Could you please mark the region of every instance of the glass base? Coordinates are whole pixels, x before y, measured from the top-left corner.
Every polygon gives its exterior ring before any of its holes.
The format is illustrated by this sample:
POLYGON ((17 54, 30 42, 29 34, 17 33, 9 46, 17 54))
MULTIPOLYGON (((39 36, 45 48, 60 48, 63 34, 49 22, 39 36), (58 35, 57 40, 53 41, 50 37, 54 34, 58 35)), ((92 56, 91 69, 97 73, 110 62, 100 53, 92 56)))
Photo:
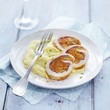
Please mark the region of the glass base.
POLYGON ((33 28, 38 25, 39 22, 38 19, 34 19, 34 20, 30 18, 21 17, 23 18, 16 18, 14 22, 15 26, 20 29, 25 30, 29 30, 33 28))

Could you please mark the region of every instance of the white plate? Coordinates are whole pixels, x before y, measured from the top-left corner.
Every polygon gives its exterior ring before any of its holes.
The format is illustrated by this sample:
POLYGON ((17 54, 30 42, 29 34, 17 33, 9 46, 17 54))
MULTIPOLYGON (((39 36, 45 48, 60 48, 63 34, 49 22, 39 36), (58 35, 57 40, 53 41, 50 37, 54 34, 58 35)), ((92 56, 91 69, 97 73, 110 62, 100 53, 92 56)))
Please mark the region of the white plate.
POLYGON ((62 36, 64 35, 68 35, 75 36, 80 39, 80 40, 84 46, 88 49, 89 53, 89 61, 88 61, 85 73, 83 75, 81 74, 75 74, 62 81, 54 81, 48 82, 47 79, 44 78, 37 75, 34 75, 32 72, 29 78, 29 82, 35 85, 46 88, 55 89, 64 89, 78 86, 87 82, 94 78, 99 72, 101 69, 103 63, 103 59, 102 54, 99 50, 97 46, 89 39, 85 36, 73 31, 60 29, 49 29, 47 30, 43 30, 32 34, 27 36, 24 38, 16 42, 12 48, 10 55, 10 57, 11 63, 16 72, 21 76, 22 76, 26 73, 26 69, 24 67, 22 62, 23 56, 25 53, 27 47, 31 42, 32 41, 36 39, 40 40, 44 33, 47 31, 53 32, 56 37, 60 35, 62 36))

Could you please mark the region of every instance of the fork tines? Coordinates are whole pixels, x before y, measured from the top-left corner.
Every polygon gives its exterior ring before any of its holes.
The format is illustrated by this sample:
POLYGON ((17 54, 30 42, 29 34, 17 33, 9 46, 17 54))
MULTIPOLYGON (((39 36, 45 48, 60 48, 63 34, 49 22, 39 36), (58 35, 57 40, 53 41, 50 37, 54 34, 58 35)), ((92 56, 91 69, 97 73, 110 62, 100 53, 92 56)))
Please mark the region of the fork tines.
POLYGON ((46 32, 43 36, 36 49, 36 51, 43 51, 45 46, 51 41, 53 34, 52 32, 46 32))

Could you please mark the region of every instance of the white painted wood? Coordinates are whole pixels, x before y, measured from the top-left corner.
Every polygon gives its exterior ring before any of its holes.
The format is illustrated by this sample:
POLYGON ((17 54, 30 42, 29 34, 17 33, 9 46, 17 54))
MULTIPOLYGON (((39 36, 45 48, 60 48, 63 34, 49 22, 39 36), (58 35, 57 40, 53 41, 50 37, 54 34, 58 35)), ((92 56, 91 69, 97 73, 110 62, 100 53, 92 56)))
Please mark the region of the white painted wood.
POLYGON ((5 95, 7 87, 7 86, 0 78, 0 110, 2 110, 4 103, 5 95))
POLYGON ((66 109, 73 110, 91 110, 91 87, 89 84, 88 86, 81 95, 75 102, 72 102, 59 96, 54 94, 50 95, 39 103, 35 105, 32 105, 26 102, 23 98, 19 97, 18 97, 14 95, 13 94, 11 88, 8 94, 8 98, 6 103, 7 103, 5 107, 5 109, 14 110, 15 107, 17 109, 15 110, 23 109, 21 110, 26 110, 27 108, 30 109, 34 110, 38 109, 45 110, 45 109, 52 110, 68 110, 66 109), (13 103, 14 101, 14 105, 13 103))
POLYGON ((109 14, 110 6, 110 0, 90 0, 91 2, 91 17, 92 23, 93 21, 99 23, 97 24, 101 25, 101 28, 102 26, 104 30, 109 32, 110 34, 110 27, 109 23, 110 19, 110 12, 109 14))
POLYGON ((54 95, 50 95, 39 103, 40 104, 32 105, 28 103, 23 99, 20 97, 18 97, 12 94, 11 89, 8 95, 9 95, 7 102, 7 105, 5 109, 12 110, 14 110, 16 107, 16 110, 20 110, 18 109, 25 110, 30 109, 35 110, 39 109, 40 110, 68 110, 66 109, 73 110, 77 110, 78 106, 78 103, 76 102, 72 103, 72 102, 60 97, 60 96, 53 94, 54 95), (15 102, 14 103, 14 104, 11 103, 15 102))
POLYGON ((91 90, 91 85, 92 85, 90 81, 87 87, 86 87, 79 97, 77 101, 78 101, 78 110, 92 110, 92 103, 91 90))
POLYGON ((84 91, 78 99, 79 100, 77 100, 74 102, 68 101, 68 100, 56 95, 53 95, 55 94, 49 96, 43 100, 38 104, 34 105, 31 105, 24 100, 23 98, 15 96, 11 91, 11 90, 9 91, 7 100, 6 104, 7 103, 5 107, 5 109, 13 110, 15 107, 16 109, 17 110, 21 109, 24 110, 28 108, 29 109, 35 110, 34 109, 36 110, 36 108, 44 110, 46 109, 51 110, 68 110, 66 109, 73 110, 91 110, 91 97, 90 97, 91 95, 90 94, 88 96, 88 90, 89 92, 90 93, 91 88, 90 88, 91 86, 89 85, 84 91))
POLYGON ((100 73, 95 79, 94 85, 95 83, 94 90, 94 101, 95 109, 98 110, 105 110, 103 109, 108 110, 110 110, 110 97, 109 99, 110 95, 110 71, 109 67, 110 63, 110 59, 106 60, 108 61, 105 61, 101 72, 100 73))
POLYGON ((28 15, 29 14, 34 16, 35 17, 33 18, 38 17, 39 21, 39 25, 32 30, 28 31, 22 31, 21 36, 21 37, 33 32, 38 31, 36 30, 41 29, 48 25, 48 23, 49 23, 54 20, 60 16, 65 16, 74 18, 84 23, 88 23, 89 22, 88 9, 88 0, 30 0, 28 6, 31 8, 27 8, 29 9, 24 11, 27 12, 29 10, 29 11, 28 15))
MULTIPOLYGON (((16 0, 0 0, 0 58, 2 57, 9 52, 12 45, 16 39, 17 31, 17 30, 14 25, 13 22, 15 18, 15 16, 17 12, 17 10, 18 10, 21 3, 20 0, 18 4, 17 1, 18 0, 14 1, 16 0)), ((2 110, 5 103, 5 96, 6 94, 7 86, 0 78, 0 110, 2 110)))
MULTIPOLYGON (((44 27, 50 22, 60 16, 64 16, 76 18, 82 22, 88 23, 89 22, 88 9, 88 0, 82 0, 84 1, 78 0, 38 0, 30 0, 28 12, 29 11, 28 15, 29 13, 34 14, 34 16, 39 18, 40 22, 39 26, 29 31, 21 31, 20 36, 21 37, 22 37, 30 33, 34 32, 38 29, 40 29, 44 27), (32 9, 33 7, 34 9, 34 10, 32 9)), ((34 110, 38 109, 47 110, 45 109, 52 110, 91 110, 91 83, 84 91, 80 96, 75 102, 68 101, 68 100, 56 95, 52 95, 48 97, 38 104, 34 105, 31 105, 23 99, 14 95, 13 94, 11 90, 9 89, 5 106, 5 109, 12 110, 21 110, 31 109, 34 110), (60 102, 62 103, 58 103, 58 100, 62 101, 60 102)), ((13 10, 9 10, 14 14, 10 14, 10 19, 8 20, 9 19, 5 20, 10 23, 9 24, 7 23, 5 24, 3 34, 2 32, 2 36, 7 32, 8 34, 8 37, 2 38, 2 45, 0 46, 4 47, 6 45, 7 41, 5 41, 6 38, 10 39, 10 36, 12 36, 12 41, 7 48, 5 47, 6 50, 5 55, 10 49, 10 48, 15 40, 15 38, 17 30, 18 29, 14 28, 13 21, 14 19, 18 14, 15 7, 18 7, 22 5, 22 1, 21 4, 18 6, 15 6, 17 5, 18 5, 18 1, 17 0, 13 1, 7 0, 8 2, 9 3, 5 6, 8 11, 11 6, 11 2, 12 3, 16 5, 12 7, 13 10), (7 27, 9 31, 8 32, 5 30, 7 30, 7 27), (11 24, 11 26, 8 25, 11 24), (12 33, 14 32, 15 34, 12 33)), ((2 0, 2 2, 0 1, 4 6, 5 4, 6 3, 2 0)), ((1 58, 4 54, 1 53, 1 58)), ((4 7, 2 6, 1 6, 3 11, 4 7)), ((5 23, 1 24, 4 25, 4 24, 5 23)), ((24 13, 26 13, 25 11, 24 13)), ((0 14, 1 16, 1 12, 0 14)), ((1 37, 0 39, 1 41, 1 37)))
MULTIPOLYGON (((110 110, 110 97, 109 99, 110 95, 110 71, 109 67, 110 63, 110 59, 106 60, 108 61, 105 61, 101 72, 100 73, 95 79, 94 84, 94 106, 95 110, 110 110)), ((97 24, 101 25, 102 28, 106 31, 108 31, 109 36, 110 34, 110 24, 109 26, 110 14, 109 12, 110 8, 110 1, 108 0, 91 0, 91 19, 92 23, 94 20, 97 24)))
POLYGON ((17 13, 21 4, 20 0, 19 0, 19 3, 17 3, 18 1, 16 0, 1 0, 0 3, 0 58, 2 57, 10 51, 10 49, 12 46, 16 39, 18 29, 15 28, 14 24, 14 20, 17 13))

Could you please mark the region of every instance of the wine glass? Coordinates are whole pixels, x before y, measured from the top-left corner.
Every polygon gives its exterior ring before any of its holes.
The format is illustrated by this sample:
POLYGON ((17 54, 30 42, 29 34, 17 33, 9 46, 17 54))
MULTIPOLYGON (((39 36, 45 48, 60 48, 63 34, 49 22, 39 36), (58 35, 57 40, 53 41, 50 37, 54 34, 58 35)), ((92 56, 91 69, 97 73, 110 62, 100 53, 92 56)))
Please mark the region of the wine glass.
MULTIPOLYGON (((29 30, 33 28, 38 25, 39 22, 37 18, 34 18, 30 17, 29 12, 26 16, 26 14, 21 15, 23 16, 21 18, 20 16, 15 19, 14 23, 17 28, 25 30, 29 30)), ((24 0, 23 12, 25 12, 27 7, 28 8, 30 8, 25 6, 27 6, 29 1, 28 0, 24 0)))

